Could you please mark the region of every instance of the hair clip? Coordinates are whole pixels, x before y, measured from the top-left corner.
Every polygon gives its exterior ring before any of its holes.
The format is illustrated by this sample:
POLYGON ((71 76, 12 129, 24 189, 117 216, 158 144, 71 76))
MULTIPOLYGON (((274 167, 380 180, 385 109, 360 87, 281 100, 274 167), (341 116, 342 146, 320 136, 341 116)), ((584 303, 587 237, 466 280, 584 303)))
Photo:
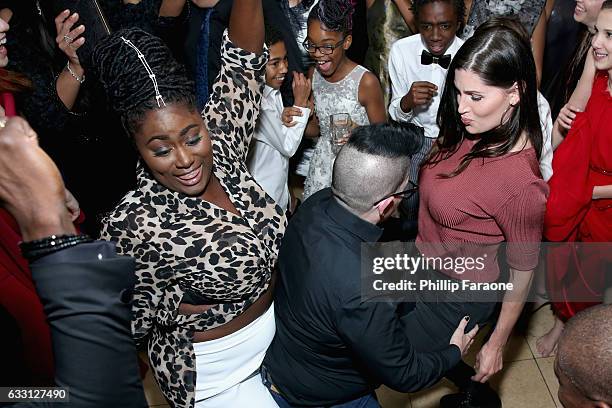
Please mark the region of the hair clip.
POLYGON ((146 60, 144 54, 129 40, 121 36, 121 39, 130 47, 136 51, 138 57, 145 68, 147 72, 149 77, 153 83, 155 91, 155 98, 159 107, 166 107, 165 102, 159 90, 158 84, 156 79, 156 75, 153 72, 146 60))

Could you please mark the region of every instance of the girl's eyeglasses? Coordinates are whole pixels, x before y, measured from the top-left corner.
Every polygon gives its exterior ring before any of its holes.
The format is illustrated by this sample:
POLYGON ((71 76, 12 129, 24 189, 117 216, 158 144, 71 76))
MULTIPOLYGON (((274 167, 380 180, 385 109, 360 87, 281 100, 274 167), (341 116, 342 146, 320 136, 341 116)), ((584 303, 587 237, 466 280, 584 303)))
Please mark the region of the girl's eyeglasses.
POLYGON ((315 54, 317 50, 324 55, 329 55, 333 53, 335 49, 339 47, 345 41, 346 37, 345 37, 337 43, 333 45, 329 44, 318 46, 306 40, 302 44, 303 46, 309 54, 315 54))

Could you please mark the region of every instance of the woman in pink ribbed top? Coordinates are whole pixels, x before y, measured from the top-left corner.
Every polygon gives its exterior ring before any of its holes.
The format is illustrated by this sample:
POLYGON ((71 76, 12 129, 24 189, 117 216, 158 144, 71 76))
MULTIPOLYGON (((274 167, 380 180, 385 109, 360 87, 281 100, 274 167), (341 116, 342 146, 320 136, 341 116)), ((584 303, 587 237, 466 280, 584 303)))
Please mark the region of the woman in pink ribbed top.
MULTIPOLYGON (((503 351, 524 304, 538 259, 548 187, 540 175, 538 161, 543 141, 537 106, 535 66, 529 44, 502 21, 502 26, 478 30, 458 51, 449 69, 438 115, 440 134, 420 171, 420 201, 417 246, 426 257, 482 257, 480 267, 420 271, 424 278, 438 282, 447 281, 495 282, 501 273, 497 258, 498 248, 503 242, 513 290, 505 292, 500 314, 490 337, 478 354, 475 370, 463 362, 445 375, 460 388, 460 393, 442 397, 441 407, 501 406, 498 396, 486 383, 491 376, 501 370, 503 351)), ((483 303, 479 292, 461 290, 425 300, 422 293, 414 311, 405 316, 406 324, 415 334, 409 335, 418 348, 432 352, 452 335, 452 322, 467 314, 471 318, 468 329, 477 324, 481 327, 489 321, 497 304, 493 301, 483 303)))

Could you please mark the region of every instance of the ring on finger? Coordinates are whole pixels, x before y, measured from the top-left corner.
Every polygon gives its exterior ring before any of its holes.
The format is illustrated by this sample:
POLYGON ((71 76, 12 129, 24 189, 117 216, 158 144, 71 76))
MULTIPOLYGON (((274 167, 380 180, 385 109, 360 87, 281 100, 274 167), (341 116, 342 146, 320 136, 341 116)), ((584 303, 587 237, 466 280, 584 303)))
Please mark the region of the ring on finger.
POLYGON ((0 129, 2 129, 6 126, 7 120, 7 118, 5 117, 1 117, 0 120, 0 129))
POLYGON ((73 42, 74 40, 73 38, 67 35, 63 35, 65 36, 63 38, 65 42, 69 44, 73 42))

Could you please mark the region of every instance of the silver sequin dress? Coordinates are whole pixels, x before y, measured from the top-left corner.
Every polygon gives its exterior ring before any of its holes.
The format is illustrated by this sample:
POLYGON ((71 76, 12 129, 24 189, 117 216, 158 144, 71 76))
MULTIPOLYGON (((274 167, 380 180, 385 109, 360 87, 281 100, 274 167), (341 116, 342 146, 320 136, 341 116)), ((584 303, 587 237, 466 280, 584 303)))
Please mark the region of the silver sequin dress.
POLYGON ((315 102, 315 112, 319 121, 320 129, 320 136, 315 147, 304 188, 304 199, 320 190, 330 186, 332 178, 332 169, 335 156, 331 150, 330 115, 338 113, 349 113, 353 122, 358 125, 368 125, 369 121, 365 108, 360 103, 358 97, 360 80, 368 70, 362 66, 358 65, 341 81, 334 83, 328 82, 315 70, 313 78, 313 90, 315 102))

